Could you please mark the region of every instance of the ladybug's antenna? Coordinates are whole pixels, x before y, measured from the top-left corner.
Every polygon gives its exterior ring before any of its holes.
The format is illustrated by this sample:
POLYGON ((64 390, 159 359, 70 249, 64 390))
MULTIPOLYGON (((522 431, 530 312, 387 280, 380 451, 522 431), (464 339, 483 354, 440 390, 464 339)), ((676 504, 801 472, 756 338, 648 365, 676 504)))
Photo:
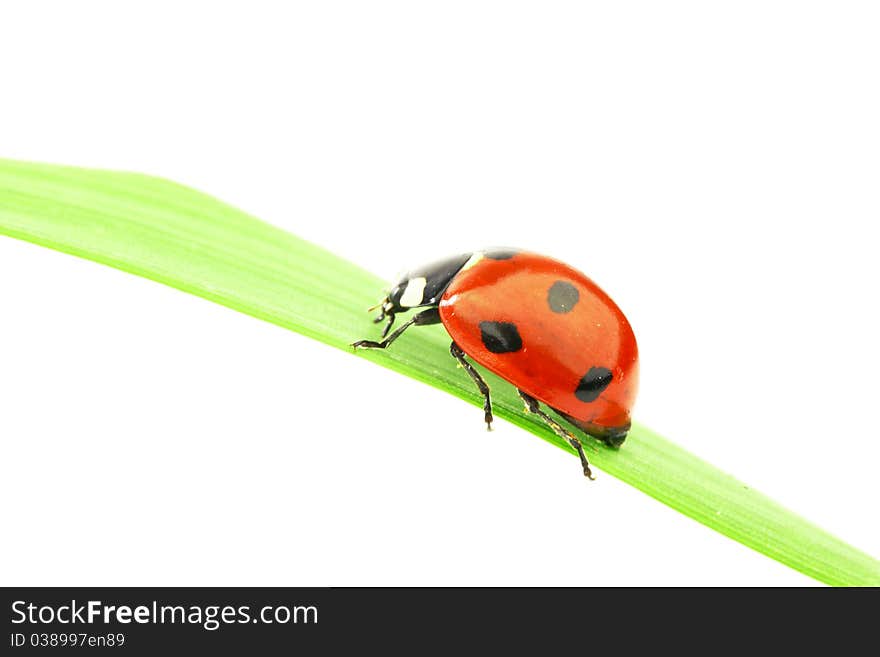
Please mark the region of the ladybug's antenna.
POLYGON ((372 312, 377 309, 381 309, 379 313, 373 320, 374 323, 379 323, 383 321, 389 313, 388 314, 386 310, 388 302, 387 297, 371 307, 367 309, 367 312, 372 312))

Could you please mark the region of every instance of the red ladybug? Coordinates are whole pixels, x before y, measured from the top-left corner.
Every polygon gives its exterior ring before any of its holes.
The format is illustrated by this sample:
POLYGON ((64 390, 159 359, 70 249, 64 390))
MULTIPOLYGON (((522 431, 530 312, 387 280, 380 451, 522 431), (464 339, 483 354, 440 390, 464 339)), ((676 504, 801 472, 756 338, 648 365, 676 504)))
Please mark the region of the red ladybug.
POLYGON ((615 448, 622 444, 630 427, 630 412, 636 396, 638 380, 638 349, 630 324, 612 299, 584 274, 563 263, 542 255, 509 249, 494 249, 455 256, 405 273, 378 306, 381 310, 375 322, 386 320, 381 342, 363 340, 353 343, 354 348, 386 348, 410 326, 442 323, 453 340, 450 350, 475 383, 484 398, 485 421, 491 429, 492 416, 490 389, 466 356, 514 385, 529 411, 538 415, 579 452, 585 476, 592 477, 581 442, 552 417, 540 409, 542 402, 563 420, 615 448), (389 334, 397 313, 414 308, 426 308, 389 334))

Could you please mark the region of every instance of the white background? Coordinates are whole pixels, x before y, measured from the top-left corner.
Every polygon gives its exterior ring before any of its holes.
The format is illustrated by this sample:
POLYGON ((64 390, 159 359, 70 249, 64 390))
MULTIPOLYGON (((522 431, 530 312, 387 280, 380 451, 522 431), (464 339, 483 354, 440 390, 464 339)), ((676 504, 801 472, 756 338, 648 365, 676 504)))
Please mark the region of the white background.
MULTIPOLYGON (((567 260, 598 281, 626 311, 640 339, 643 378, 636 418, 873 555, 880 555, 877 404, 878 343, 876 226, 880 210, 879 14, 874 3, 761 2, 725 3, 307 3, 14 3, 0 9, 0 152, 6 157, 153 173, 190 184, 387 276, 422 260, 489 244, 521 245, 567 260)), ((0 584, 342 585, 346 584, 801 585, 812 581, 701 526, 599 471, 595 483, 584 482, 575 459, 501 420, 487 437, 477 408, 287 331, 145 280, 14 240, 0 237, 0 494, 3 500, 0 584)), ((375 330, 365 313, 363 336, 375 330)))

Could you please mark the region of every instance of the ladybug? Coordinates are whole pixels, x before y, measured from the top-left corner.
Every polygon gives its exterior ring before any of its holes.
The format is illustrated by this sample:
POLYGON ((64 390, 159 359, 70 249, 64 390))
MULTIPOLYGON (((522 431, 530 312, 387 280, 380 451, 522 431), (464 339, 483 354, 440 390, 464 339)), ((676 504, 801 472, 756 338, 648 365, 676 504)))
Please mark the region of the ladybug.
POLYGON ((638 349, 630 324, 612 299, 583 273, 558 260, 525 251, 506 249, 492 249, 453 256, 405 273, 381 302, 369 310, 381 309, 374 323, 385 322, 380 341, 360 340, 351 345, 355 348, 385 349, 410 327, 442 323, 452 339, 450 351, 476 385, 484 399, 483 411, 488 430, 493 420, 490 388, 467 357, 515 386, 528 411, 539 416, 578 452, 585 476, 593 478, 580 440, 539 406, 544 403, 559 419, 614 448, 621 446, 631 426, 630 415, 638 385, 638 349), (391 333, 396 314, 417 308, 424 308, 391 333))

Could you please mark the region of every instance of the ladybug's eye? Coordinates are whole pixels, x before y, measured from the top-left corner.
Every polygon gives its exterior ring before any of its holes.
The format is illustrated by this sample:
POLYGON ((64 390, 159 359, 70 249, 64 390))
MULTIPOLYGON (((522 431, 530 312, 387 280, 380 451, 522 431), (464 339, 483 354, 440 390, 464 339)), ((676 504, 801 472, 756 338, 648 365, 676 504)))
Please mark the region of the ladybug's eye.
POLYGON ((400 299, 404 288, 404 284, 397 284, 391 288, 389 292, 387 297, 388 301, 396 307, 400 309, 400 299))

